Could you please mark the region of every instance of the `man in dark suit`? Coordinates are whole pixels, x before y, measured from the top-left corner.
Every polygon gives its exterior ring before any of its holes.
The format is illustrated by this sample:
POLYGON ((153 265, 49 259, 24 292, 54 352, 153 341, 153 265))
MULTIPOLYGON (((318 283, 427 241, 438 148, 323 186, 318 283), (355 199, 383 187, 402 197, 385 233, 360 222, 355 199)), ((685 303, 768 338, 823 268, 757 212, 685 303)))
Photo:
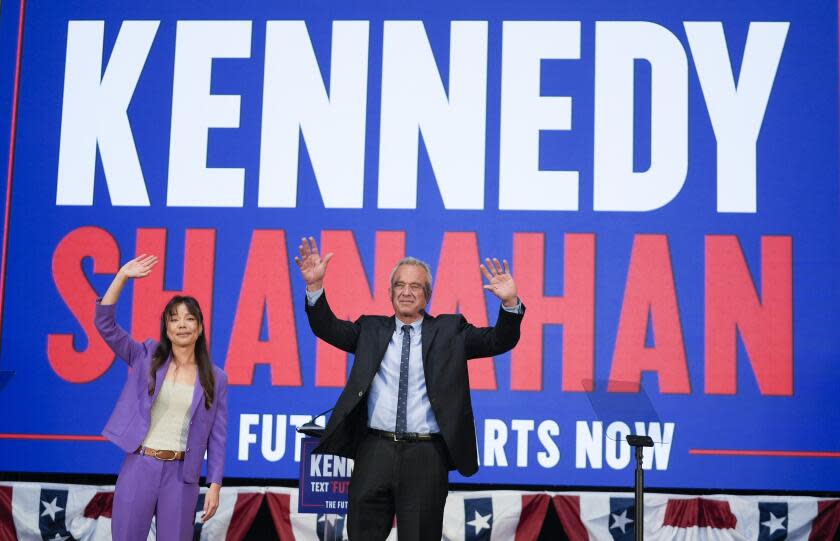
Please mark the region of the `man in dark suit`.
POLYGON ((524 311, 506 261, 489 260, 479 268, 488 282, 484 287, 503 301, 495 327, 479 328, 470 325, 462 315, 432 316, 424 311, 431 294, 432 276, 428 264, 410 257, 398 262, 391 274, 390 294, 395 316, 362 316, 354 322, 340 320, 331 312, 322 285, 331 253, 321 257, 312 236, 299 246, 300 256, 295 258, 307 286, 306 312, 313 334, 330 344, 356 356, 349 379, 336 404, 319 446, 313 452, 354 458, 355 464, 349 488, 348 533, 353 541, 383 540, 388 536, 396 513, 399 541, 441 540, 444 505, 448 491, 448 471, 454 468, 467 477, 478 470, 475 429, 469 390, 467 359, 499 355, 513 348, 518 343, 520 323, 524 311))

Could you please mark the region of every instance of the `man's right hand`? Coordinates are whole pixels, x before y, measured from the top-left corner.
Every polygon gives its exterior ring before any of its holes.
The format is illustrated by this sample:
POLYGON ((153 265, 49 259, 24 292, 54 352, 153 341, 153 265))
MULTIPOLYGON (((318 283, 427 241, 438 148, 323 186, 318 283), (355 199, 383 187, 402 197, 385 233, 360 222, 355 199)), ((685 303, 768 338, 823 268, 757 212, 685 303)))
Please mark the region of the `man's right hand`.
POLYGON ((322 259, 319 253, 318 248, 314 237, 309 237, 308 239, 304 237, 299 246, 299 251, 300 255, 295 257, 295 260, 307 285, 307 290, 312 291, 317 291, 323 287, 323 281, 326 271, 327 264, 332 257, 334 253, 327 253, 322 259))

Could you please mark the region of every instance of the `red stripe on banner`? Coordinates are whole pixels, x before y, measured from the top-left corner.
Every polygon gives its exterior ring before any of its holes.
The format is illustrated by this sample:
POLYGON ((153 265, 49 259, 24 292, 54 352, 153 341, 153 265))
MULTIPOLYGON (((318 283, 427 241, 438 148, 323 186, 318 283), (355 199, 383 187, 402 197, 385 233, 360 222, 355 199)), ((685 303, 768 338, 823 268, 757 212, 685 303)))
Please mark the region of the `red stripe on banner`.
POLYGON ((295 536, 292 527, 290 517, 290 495, 277 493, 267 492, 266 499, 278 537, 283 541, 295 540, 295 536))
POLYGON ((818 511, 817 515, 812 523, 811 531, 808 540, 822 540, 835 539, 840 529, 840 500, 835 499, 833 500, 826 500, 818 502, 818 511))
POLYGON ((719 529, 734 529, 737 523, 737 519, 730 509, 729 502, 725 501, 699 498, 691 499, 673 499, 668 501, 662 526, 671 526, 684 528, 695 527, 707 527, 719 529))
POLYGON ((240 541, 244 538, 254 521, 263 499, 263 493, 238 493, 228 529, 225 539, 227 541, 240 541))
POLYGON ((3 309, 5 294, 5 281, 10 221, 10 213, 14 159, 19 93, 21 74, 22 54, 26 0, 20 0, 20 7, 14 84, 12 104, 12 113, 10 133, 5 211, 2 246, 2 262, 0 262, 0 332, 2 332, 3 309))
POLYGON ((35 434, 13 433, 0 433, 0 440, 4 439, 31 440, 64 441, 107 441, 106 437, 93 435, 74 435, 52 434, 35 434))
POLYGON ((741 456, 763 456, 786 457, 834 458, 840 458, 840 451, 810 451, 788 450, 746 450, 724 449, 690 449, 688 454, 697 455, 741 456))
POLYGON ((0 486, 0 541, 16 541, 18 538, 12 512, 12 496, 13 488, 8 486, 0 486))
POLYGON ((521 497, 521 509, 519 521, 517 525, 515 536, 515 541, 533 541, 537 539, 541 531, 547 510, 549 501, 548 495, 544 494, 528 494, 521 497))
POLYGON ((580 518, 580 498, 577 496, 566 496, 558 495, 553 497, 553 505, 566 535, 571 541, 588 540, 588 534, 586 528, 580 518))
POLYGON ((114 493, 112 492, 97 492, 84 509, 83 515, 85 518, 96 519, 100 517, 112 518, 112 510, 114 493))

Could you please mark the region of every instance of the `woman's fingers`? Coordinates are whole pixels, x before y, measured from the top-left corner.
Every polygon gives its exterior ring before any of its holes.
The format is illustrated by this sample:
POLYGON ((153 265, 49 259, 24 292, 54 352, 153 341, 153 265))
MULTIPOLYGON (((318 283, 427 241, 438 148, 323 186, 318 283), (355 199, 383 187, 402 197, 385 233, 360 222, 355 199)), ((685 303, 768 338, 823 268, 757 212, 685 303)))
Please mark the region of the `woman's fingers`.
POLYGON ((129 265, 135 265, 139 267, 139 273, 144 276, 150 272, 152 267, 158 262, 157 256, 153 255, 142 254, 129 262, 129 265))
POLYGON ((219 504, 205 500, 204 508, 202 518, 202 522, 205 522, 214 516, 219 504))

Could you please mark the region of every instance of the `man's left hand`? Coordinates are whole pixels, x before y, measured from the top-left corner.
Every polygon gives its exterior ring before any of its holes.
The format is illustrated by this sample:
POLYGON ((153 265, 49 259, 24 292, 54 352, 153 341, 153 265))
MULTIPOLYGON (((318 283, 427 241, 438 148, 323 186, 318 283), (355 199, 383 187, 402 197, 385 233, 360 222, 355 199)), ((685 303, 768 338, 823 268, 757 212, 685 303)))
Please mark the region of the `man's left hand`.
POLYGON ((481 272, 489 283, 483 286, 501 300, 504 306, 511 308, 518 304, 517 288, 506 260, 500 261, 496 258, 485 258, 486 265, 480 265, 481 272))

